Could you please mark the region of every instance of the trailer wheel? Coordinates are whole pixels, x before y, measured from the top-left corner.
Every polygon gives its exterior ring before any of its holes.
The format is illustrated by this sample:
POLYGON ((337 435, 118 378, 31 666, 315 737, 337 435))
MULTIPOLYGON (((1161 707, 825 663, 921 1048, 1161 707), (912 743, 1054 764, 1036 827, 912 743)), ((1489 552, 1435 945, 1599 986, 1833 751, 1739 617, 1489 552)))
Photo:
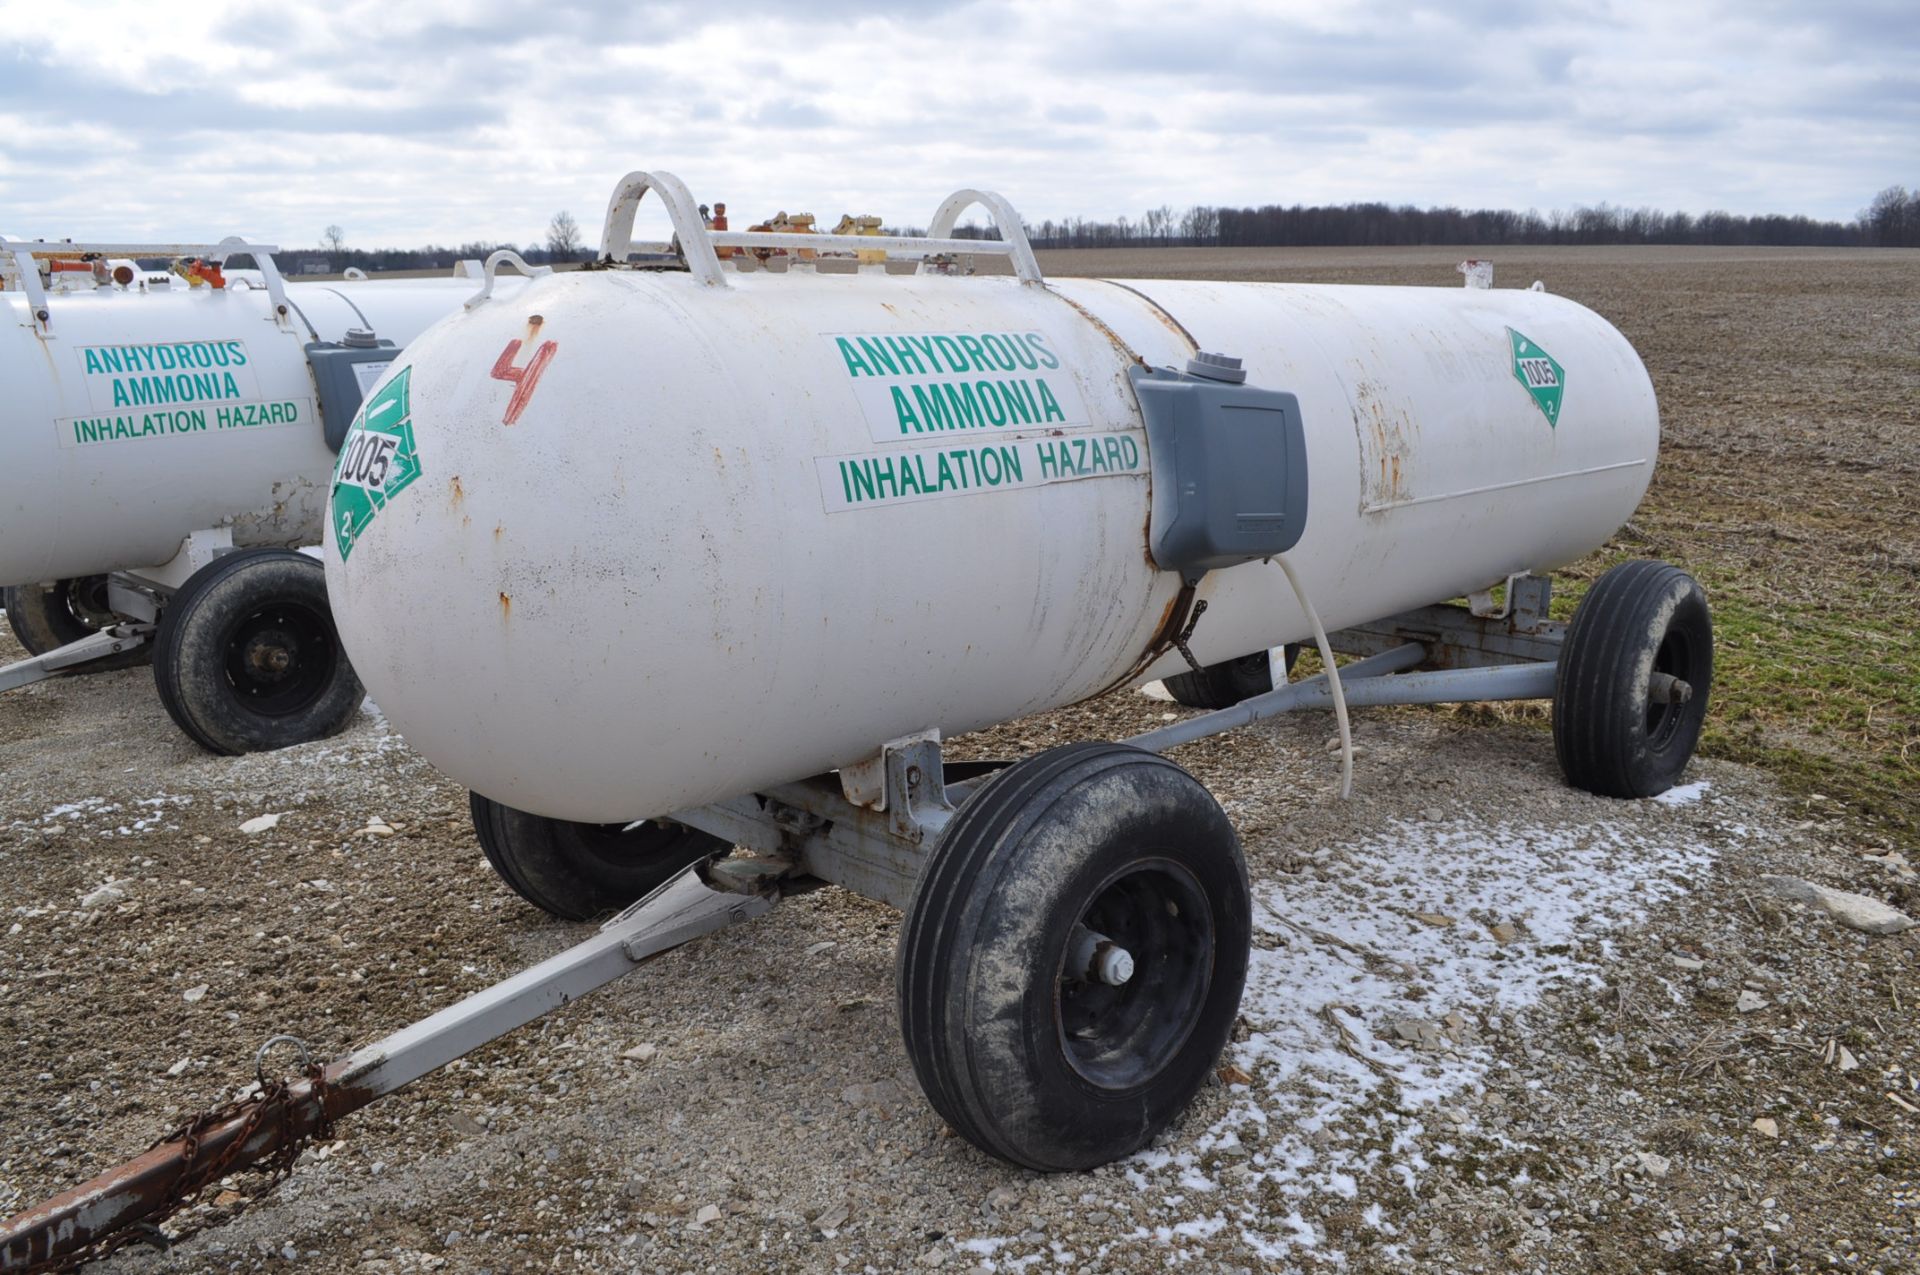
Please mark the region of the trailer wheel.
POLYGON ((1105 1163, 1145 1146, 1186 1107, 1228 1040, 1243 988, 1250 944, 1250 896, 1239 844, 1225 813, 1204 787, 1173 762, 1125 745, 1096 743, 1060 746, 1024 760, 990 778, 944 830, 919 880, 902 927, 896 971, 902 1033, 919 1082, 938 1113, 958 1132, 992 1155, 1041 1171, 1082 1170, 1105 1163))
POLYGON ((1674 566, 1650 559, 1625 562, 1609 570, 1581 600, 1563 641, 1556 678, 1553 718, 1556 752, 1566 778, 1574 786, 1604 797, 1639 798, 1663 793, 1676 782, 1695 750, 1707 709, 1713 665, 1713 635, 1707 599, 1698 581, 1674 566))
POLYGON ((276 749, 329 736, 344 727, 359 708, 365 693, 339 640, 330 612, 322 563, 309 556, 284 549, 253 549, 226 554, 191 575, 161 614, 154 650, 155 685, 169 714, 186 734, 214 753, 233 754, 276 749))
MULTIPOLYGON (((7 587, 0 594, 0 607, 4 607, 12 630, 29 655, 40 655, 86 637, 121 620, 107 602, 108 575, 94 575, 50 582, 7 587)), ((151 645, 143 643, 134 649, 96 660, 68 671, 76 674, 137 666, 151 659, 151 645)))
MULTIPOLYGON (((1269 652, 1264 651, 1206 666, 1198 672, 1190 671, 1167 676, 1162 683, 1176 702, 1186 707, 1210 711, 1230 707, 1256 695, 1264 694, 1274 689, 1269 652)), ((1290 674, 1301 648, 1298 644, 1288 644, 1284 649, 1285 667, 1290 674)))
POLYGON ((690 865, 730 849, 721 839, 681 825, 644 821, 631 824, 596 825, 533 815, 475 793, 470 793, 470 814, 484 854, 501 879, 526 901, 562 920, 582 921, 626 907, 690 865))

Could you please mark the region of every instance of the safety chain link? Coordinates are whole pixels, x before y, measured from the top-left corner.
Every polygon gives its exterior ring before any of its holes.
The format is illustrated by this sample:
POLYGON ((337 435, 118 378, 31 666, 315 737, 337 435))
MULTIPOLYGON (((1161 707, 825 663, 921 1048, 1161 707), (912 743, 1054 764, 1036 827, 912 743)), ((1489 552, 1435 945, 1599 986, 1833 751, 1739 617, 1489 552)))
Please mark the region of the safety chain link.
POLYGON ((148 1151, 178 1143, 182 1148, 182 1165, 164 1199, 141 1222, 100 1236, 55 1265, 35 1269, 63 1275, 105 1258, 126 1245, 144 1240, 165 1248, 197 1232, 201 1226, 169 1238, 158 1225, 193 1203, 210 1186, 229 1175, 246 1147, 270 1119, 277 1117, 280 1135, 277 1148, 268 1159, 246 1167, 260 1169, 268 1175, 266 1183, 251 1194, 248 1204, 270 1192, 289 1176, 298 1158, 310 1143, 330 1139, 333 1131, 327 1103, 328 1089, 323 1064, 308 1060, 302 1073, 312 1087, 307 1100, 317 1112, 316 1125, 304 1136, 295 1135, 293 1087, 288 1080, 266 1081, 257 1068, 258 1088, 250 1095, 198 1113, 150 1145, 148 1151), (202 1140, 210 1130, 237 1118, 243 1125, 217 1155, 202 1159, 202 1140))
POLYGON ((1188 643, 1200 619, 1207 609, 1209 604, 1207 600, 1203 599, 1195 602, 1185 627, 1173 640, 1174 645, 1195 673, 1204 675, 1205 670, 1198 662, 1191 651, 1188 643))

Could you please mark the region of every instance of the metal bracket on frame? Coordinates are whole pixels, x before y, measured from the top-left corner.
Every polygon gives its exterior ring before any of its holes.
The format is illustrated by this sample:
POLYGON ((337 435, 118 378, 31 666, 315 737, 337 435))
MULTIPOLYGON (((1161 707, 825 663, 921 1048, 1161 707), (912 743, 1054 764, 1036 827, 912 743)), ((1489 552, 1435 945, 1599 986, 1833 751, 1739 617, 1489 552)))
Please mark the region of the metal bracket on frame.
POLYGON ((235 550, 230 526, 195 530, 184 537, 175 555, 165 563, 150 567, 130 569, 116 574, 132 577, 140 586, 150 586, 169 593, 178 589, 196 572, 221 556, 235 550))
POLYGON ((1504 599, 1496 604, 1493 595, 1494 585, 1465 595, 1468 607, 1473 616, 1485 619, 1504 620, 1510 615, 1523 616, 1529 613, 1538 618, 1544 618, 1550 596, 1550 580, 1523 572, 1509 575, 1504 582, 1504 599))
POLYGON ((910 899, 923 859, 954 812, 937 731, 890 741, 873 757, 844 772, 770 787, 761 792, 670 815, 672 819, 765 857, 736 871, 724 865, 715 877, 734 884, 762 882, 768 871, 816 877, 901 907, 910 899))
POLYGON ((1549 618, 1551 578, 1522 573, 1507 578, 1505 605, 1494 605, 1490 588, 1468 595, 1468 605, 1442 604, 1424 607, 1329 634, 1330 645, 1344 655, 1369 656, 1415 641, 1427 647, 1427 665, 1444 669, 1483 667, 1506 664, 1557 661, 1566 626, 1549 618))

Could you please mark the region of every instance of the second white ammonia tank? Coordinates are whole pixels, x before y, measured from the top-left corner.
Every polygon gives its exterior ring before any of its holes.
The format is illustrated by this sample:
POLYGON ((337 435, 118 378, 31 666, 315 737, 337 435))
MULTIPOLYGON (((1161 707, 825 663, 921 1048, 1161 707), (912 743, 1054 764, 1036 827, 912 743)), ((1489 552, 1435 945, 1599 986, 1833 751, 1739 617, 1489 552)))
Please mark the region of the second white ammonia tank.
MULTIPOLYGON (((355 327, 402 345, 475 292, 472 279, 449 278, 285 286, 291 313, 277 317, 268 290, 234 286, 128 291, 112 288, 57 294, 48 303, 49 323, 37 325, 26 293, 0 291, 0 584, 18 584, 157 565, 173 557, 185 536, 200 529, 228 528, 237 546, 316 544, 335 456, 326 444, 306 344, 338 341, 355 327)), ((500 287, 509 296, 521 281, 507 278, 500 287)))
MULTIPOLYGON (((1181 586, 1148 557, 1149 454, 1129 367, 1183 366, 1197 347, 1243 358, 1249 384, 1296 394, 1306 423, 1310 495, 1305 534, 1290 556, 1329 628, 1367 621, 1581 557, 1629 517, 1648 484, 1659 440, 1655 396, 1640 360, 1614 327, 1582 306, 1542 292, 1230 283, 822 275, 730 275, 723 289, 678 273, 561 274, 442 322, 418 339, 365 405, 366 429, 344 452, 326 548, 331 602, 357 671, 396 727, 437 767, 484 795, 543 815, 603 822, 658 815, 857 761, 886 740, 934 726, 952 735, 1185 667, 1176 654, 1143 668, 1181 586)), ((1192 650, 1208 663, 1306 637, 1309 629, 1278 568, 1258 562, 1207 575, 1192 650)))

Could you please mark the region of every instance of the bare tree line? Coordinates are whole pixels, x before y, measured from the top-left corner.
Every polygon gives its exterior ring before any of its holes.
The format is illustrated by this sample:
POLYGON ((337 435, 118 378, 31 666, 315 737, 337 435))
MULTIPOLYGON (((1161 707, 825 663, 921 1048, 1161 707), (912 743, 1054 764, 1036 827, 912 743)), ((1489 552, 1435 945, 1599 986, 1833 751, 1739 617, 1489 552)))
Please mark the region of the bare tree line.
MULTIPOLYGON (((1234 207, 1197 205, 1179 212, 1166 205, 1148 210, 1138 218, 1043 220, 1025 227, 1036 248, 1170 246, 1346 246, 1672 244, 1743 246, 1920 246, 1920 192, 1894 186, 1883 191, 1852 222, 1824 221, 1801 215, 1738 215, 1716 210, 1701 214, 1601 205, 1548 212, 1399 206, 1376 202, 1337 205, 1234 207)), ((955 230, 958 237, 999 237, 994 229, 968 225, 955 230)))
MULTIPOLYGON (((1861 246, 1920 247, 1920 191, 1896 185, 1883 190, 1851 222, 1821 221, 1802 215, 1738 215, 1717 211, 1700 214, 1600 205, 1546 213, 1369 203, 1244 207, 1197 205, 1178 212, 1163 204, 1133 220, 1046 219, 1025 228, 1036 248, 1176 246, 1350 246, 1682 244, 1740 246, 1861 246)), ((589 256, 576 220, 564 210, 551 219, 545 244, 473 242, 451 247, 432 245, 410 249, 348 249, 340 226, 327 226, 318 255, 335 274, 353 265, 369 271, 445 268, 462 258, 484 258, 499 248, 512 248, 533 263, 577 262, 589 256)), ((997 229, 969 223, 954 230, 958 238, 1000 238, 997 229)), ((885 233, 922 234, 920 228, 903 227, 885 233)))

